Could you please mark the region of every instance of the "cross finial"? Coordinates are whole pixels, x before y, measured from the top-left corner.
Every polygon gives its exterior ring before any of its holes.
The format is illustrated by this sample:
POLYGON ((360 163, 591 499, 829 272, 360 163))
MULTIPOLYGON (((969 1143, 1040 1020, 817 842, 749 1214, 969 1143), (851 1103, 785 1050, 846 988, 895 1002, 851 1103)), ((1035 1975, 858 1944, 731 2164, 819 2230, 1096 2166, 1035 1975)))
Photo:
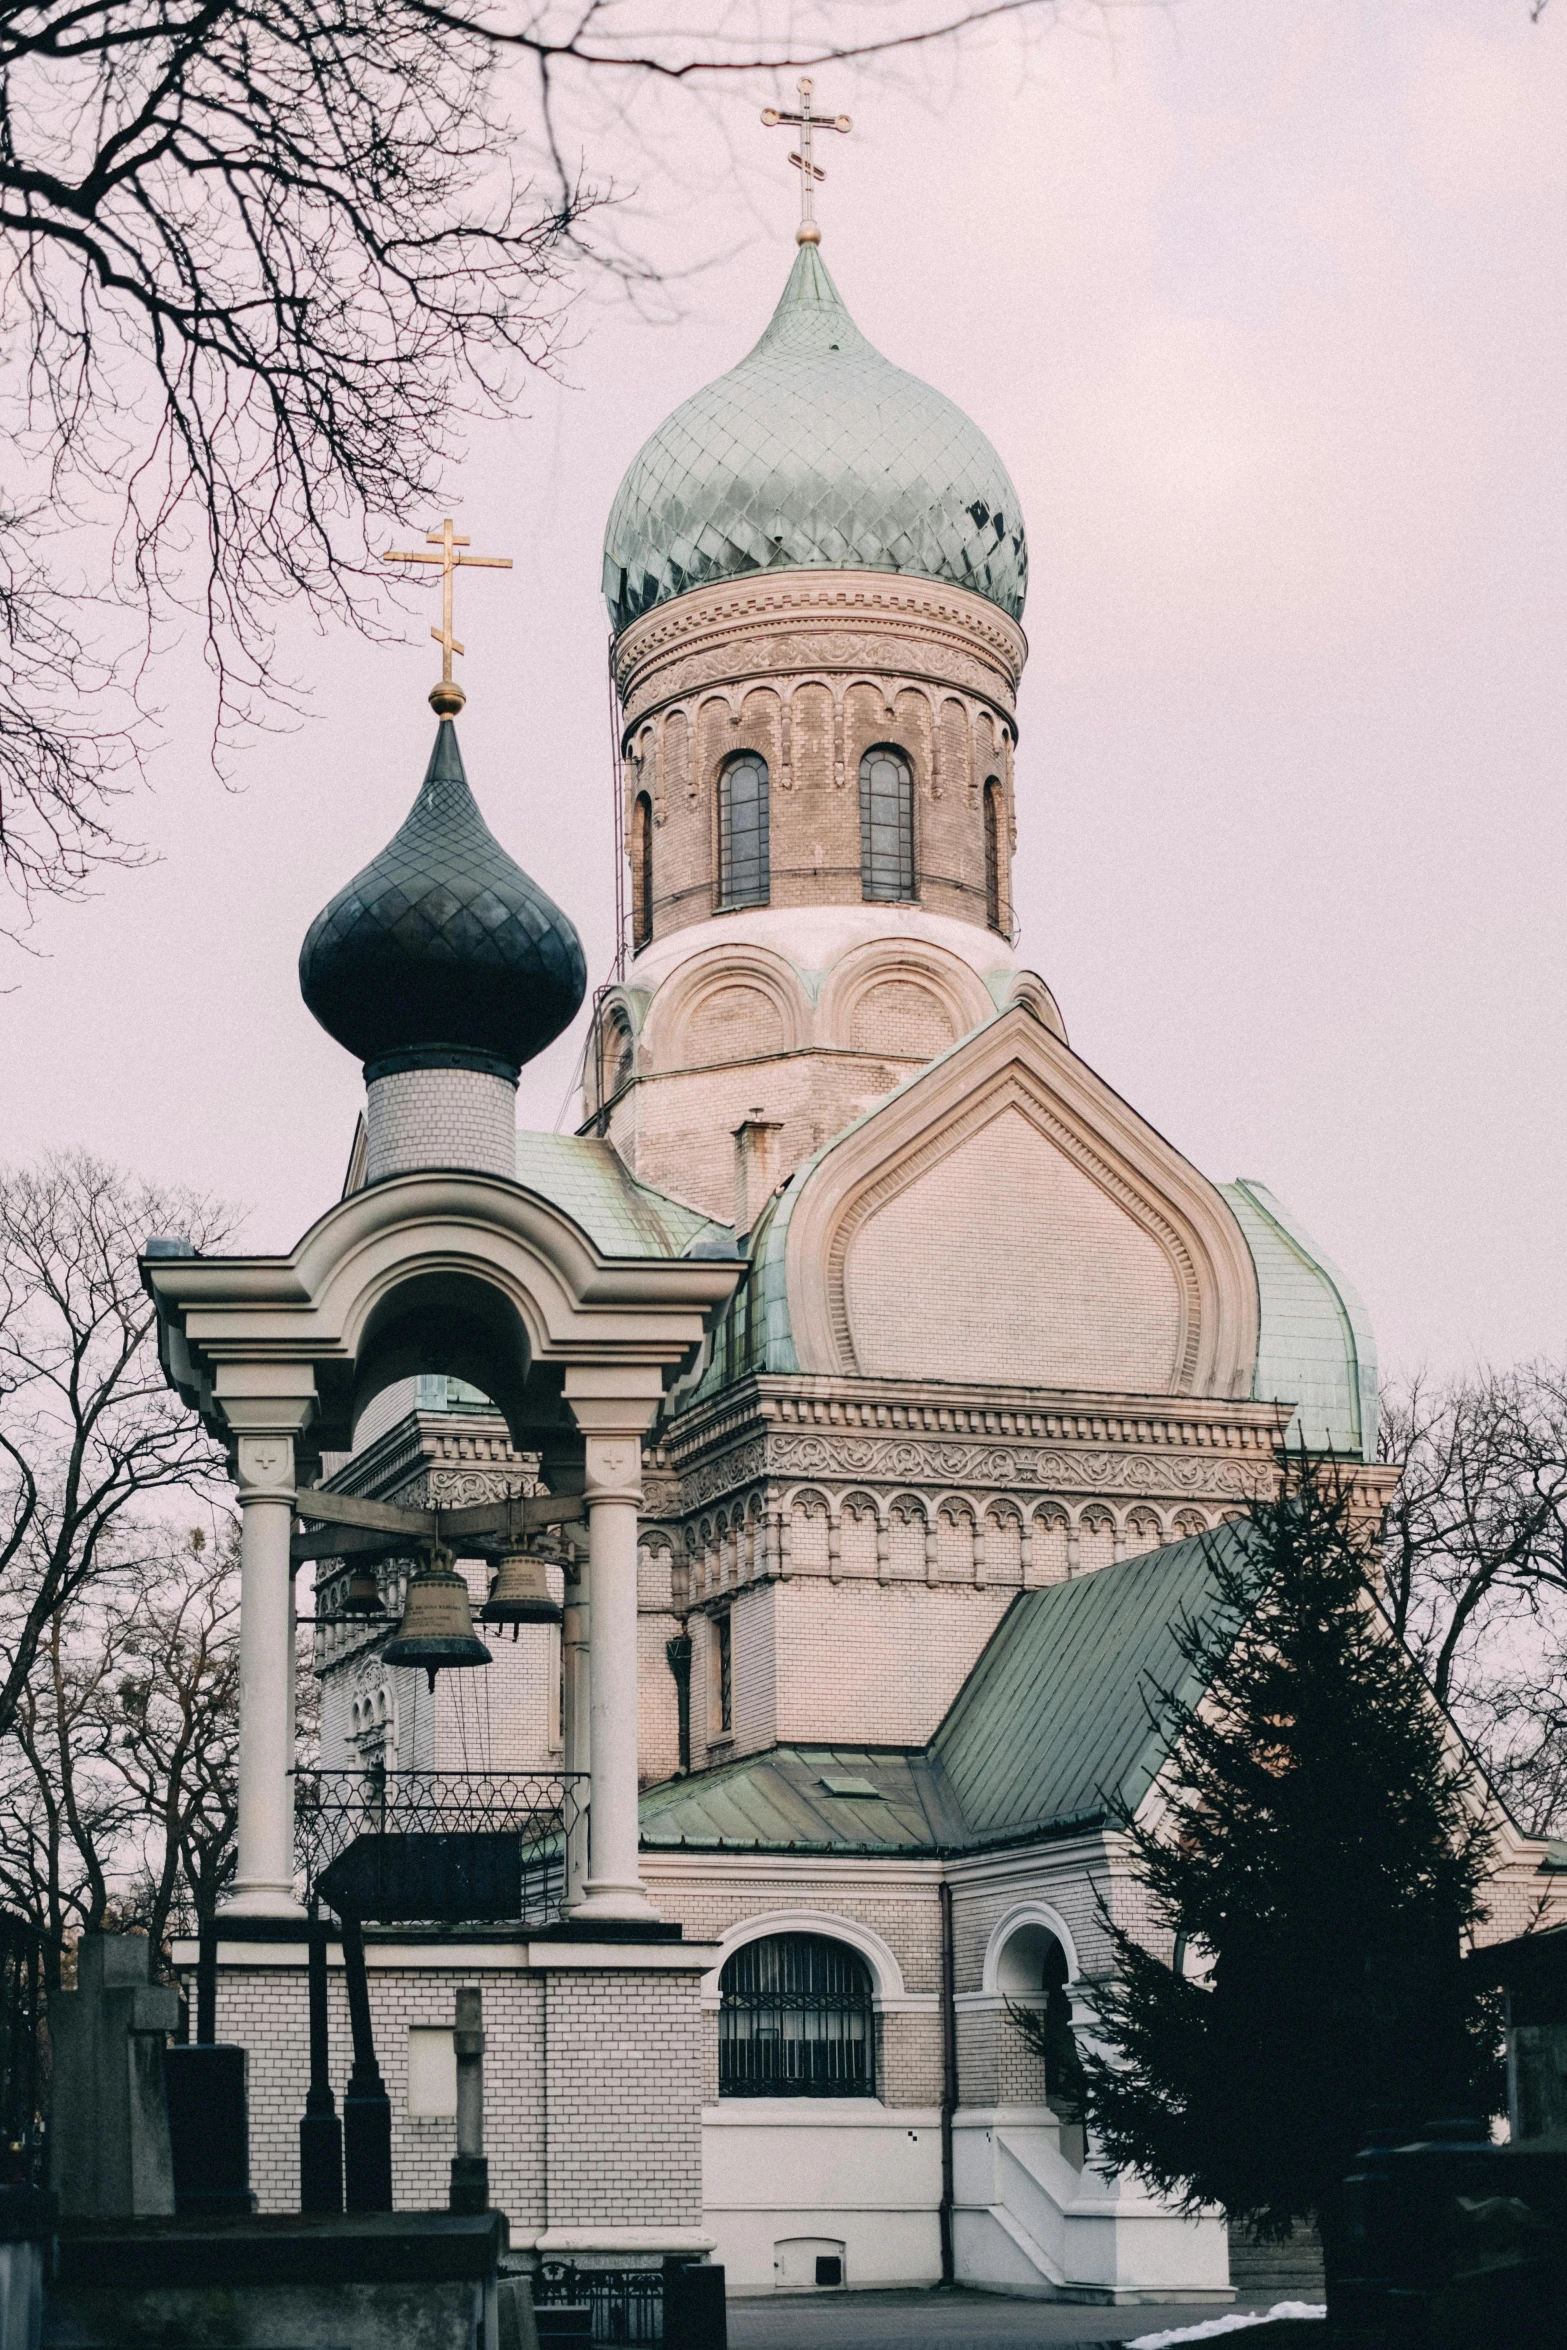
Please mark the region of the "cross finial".
POLYGON ((418 551, 388 551, 382 559, 391 562, 441 566, 443 602, 441 628, 431 628, 431 636, 443 649, 442 681, 430 690, 430 702, 441 718, 454 717, 465 704, 464 690, 453 680, 452 655, 466 651, 453 632, 453 580, 456 567, 512 568, 511 558, 482 558, 456 551, 471 544, 467 537, 455 534, 452 519, 447 517, 440 531, 427 533, 427 545, 441 550, 437 553, 418 551))
POLYGON ((801 217, 796 240, 801 245, 821 243, 821 231, 814 218, 814 187, 827 175, 813 160, 813 133, 817 128, 847 134, 853 129, 851 118, 845 114, 829 118, 812 113, 813 82, 803 77, 798 84, 799 111, 786 111, 770 107, 763 110, 761 120, 766 127, 798 127, 800 134, 799 149, 790 155, 790 161, 801 173, 801 217))

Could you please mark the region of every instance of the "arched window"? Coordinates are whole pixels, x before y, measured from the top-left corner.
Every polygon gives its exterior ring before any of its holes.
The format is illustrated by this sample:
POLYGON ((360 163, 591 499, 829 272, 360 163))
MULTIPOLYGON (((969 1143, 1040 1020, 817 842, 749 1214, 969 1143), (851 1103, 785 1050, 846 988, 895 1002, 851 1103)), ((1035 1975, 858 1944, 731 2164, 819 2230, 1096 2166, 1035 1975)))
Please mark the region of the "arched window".
POLYGON ((640 951, 651 940, 653 924, 652 808, 650 797, 645 793, 638 796, 633 806, 631 836, 632 910, 632 942, 634 951, 640 951))
POLYGON ((745 1944, 726 1962, 720 1979, 719 2078, 720 2096, 873 2096, 875 2092, 875 2037, 871 1977, 864 1960, 849 1946, 821 1935, 783 1934, 745 1944))
POLYGON ((876 901, 905 901, 914 899, 913 783, 910 767, 898 748, 883 745, 868 750, 860 762, 860 794, 863 898, 876 901))
POLYGON ((770 893, 769 858, 769 778, 766 763, 755 753, 745 753, 727 763, 720 776, 720 807, 719 908, 726 909, 767 904, 770 893))
POLYGON ((1003 804, 1000 782, 992 776, 984 785, 983 800, 986 896, 988 924, 993 930, 1005 934, 1006 926, 1003 893, 1003 857, 1002 844, 1003 804))

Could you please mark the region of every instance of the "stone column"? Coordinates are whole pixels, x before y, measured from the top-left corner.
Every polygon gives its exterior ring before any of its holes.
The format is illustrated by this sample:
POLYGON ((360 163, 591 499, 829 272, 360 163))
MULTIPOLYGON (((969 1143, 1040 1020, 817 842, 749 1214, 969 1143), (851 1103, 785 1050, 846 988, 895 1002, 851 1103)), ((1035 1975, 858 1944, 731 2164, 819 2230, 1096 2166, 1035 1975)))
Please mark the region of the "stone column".
MULTIPOLYGON (((591 1758, 588 1661, 590 1637, 590 1565, 586 1553, 578 1551, 574 1576, 565 1581, 562 1633, 562 1762, 567 1778, 569 1807, 585 1806, 591 1758)), ((565 1907, 573 1909, 583 1896, 588 1869, 586 1809, 567 1812, 565 1907)))
POLYGON ((637 1613, 638 1515, 641 1498, 641 1443, 663 1391, 657 1367, 616 1369, 570 1365, 565 1380, 566 1400, 584 1434, 591 1604, 589 1647, 591 1778, 588 1876, 572 1917, 651 1919, 657 1915, 641 1883, 639 1863, 638 1772, 638 1636, 637 1613))
POLYGON ((242 1510, 239 1728, 238 1743, 238 1862, 233 1888, 221 1914, 225 1920, 305 1914, 294 1896, 292 1740, 294 1672, 293 1601, 289 1546, 296 1500, 293 1429, 240 1435, 236 1447, 236 1473, 242 1510))

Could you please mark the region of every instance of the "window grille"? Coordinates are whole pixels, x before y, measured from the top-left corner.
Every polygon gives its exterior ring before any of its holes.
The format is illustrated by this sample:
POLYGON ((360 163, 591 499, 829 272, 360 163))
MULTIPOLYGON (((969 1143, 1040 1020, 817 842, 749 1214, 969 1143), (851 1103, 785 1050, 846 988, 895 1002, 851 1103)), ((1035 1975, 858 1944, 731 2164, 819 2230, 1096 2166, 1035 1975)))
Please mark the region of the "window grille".
POLYGON ((653 877, 652 854, 653 830, 651 801, 647 794, 641 794, 635 801, 632 818, 631 857, 632 881, 632 942, 634 951, 640 951, 652 939, 653 877))
POLYGON ((862 894, 867 901, 909 901, 915 897, 912 774, 905 757, 894 747, 880 746, 867 751, 860 763, 862 894))
POLYGON ((850 1947, 823 1936, 790 1933, 745 1944, 726 1964, 721 1977, 719 2080, 721 2097, 875 2096, 875 2025, 870 1971, 850 1947))
POLYGON ((1004 933, 1001 830, 1002 812, 1000 785, 994 777, 985 782, 983 798, 986 896, 988 924, 993 930, 1004 933))
POLYGON ((726 1733, 732 1730, 732 1639, 731 1616, 727 1610, 715 1617, 718 1667, 719 1722, 720 1731, 726 1733))
POLYGON ((720 775, 720 909, 767 904, 770 893, 769 856, 769 782, 767 765, 758 755, 747 753, 729 762, 720 775))

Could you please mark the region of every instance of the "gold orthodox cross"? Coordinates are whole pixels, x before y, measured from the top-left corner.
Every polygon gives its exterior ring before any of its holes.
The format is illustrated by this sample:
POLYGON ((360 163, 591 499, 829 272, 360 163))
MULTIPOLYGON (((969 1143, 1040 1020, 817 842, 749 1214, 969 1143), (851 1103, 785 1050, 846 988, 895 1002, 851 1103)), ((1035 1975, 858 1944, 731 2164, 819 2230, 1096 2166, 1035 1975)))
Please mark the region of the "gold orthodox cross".
POLYGON ((456 567, 513 568, 511 558, 483 558, 457 552, 471 543, 467 537, 455 534, 452 518, 446 518, 440 531, 427 533, 427 545, 441 551, 437 553, 418 551, 390 551, 382 558, 390 562, 440 566, 442 571, 442 626, 431 630, 431 636, 443 649, 442 681, 430 691, 430 702, 441 717, 454 717, 465 703, 465 692, 452 676, 452 656, 466 650, 453 631, 453 581, 456 567))
POLYGON ((765 127, 797 127, 800 134, 799 148, 789 159, 801 174, 801 219, 796 242, 803 245, 820 243, 821 232, 814 218, 814 188, 827 175, 813 160, 813 133, 817 128, 847 134, 853 129, 851 117, 841 114, 832 118, 812 114, 813 82, 803 77, 798 84, 800 107, 798 112, 767 107, 760 116, 765 127))

